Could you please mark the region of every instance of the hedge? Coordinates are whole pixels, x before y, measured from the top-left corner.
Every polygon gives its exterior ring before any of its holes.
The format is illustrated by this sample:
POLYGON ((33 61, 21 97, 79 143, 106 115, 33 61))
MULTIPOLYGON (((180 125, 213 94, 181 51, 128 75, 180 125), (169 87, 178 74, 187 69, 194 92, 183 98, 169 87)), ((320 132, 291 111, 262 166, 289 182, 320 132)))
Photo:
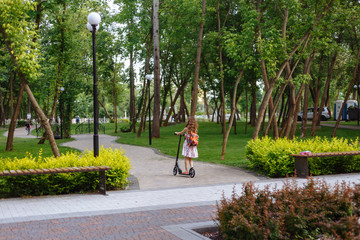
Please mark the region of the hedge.
MULTIPOLYGON (((68 152, 58 158, 52 157, 43 158, 41 149, 37 158, 29 154, 25 158, 4 159, 0 159, 0 171, 7 170, 20 170, 31 169, 54 168, 70 167, 99 166, 104 165, 113 168, 106 172, 107 177, 106 182, 108 190, 117 189, 122 189, 126 186, 130 168, 131 168, 129 159, 125 156, 123 150, 116 149, 112 150, 111 148, 106 149, 102 147, 100 150, 99 156, 95 158, 92 151, 88 151, 81 154, 72 152, 68 152)), ((99 176, 97 172, 91 172, 87 173, 66 173, 8 177, 0 177, 0 197, 13 197, 33 195, 50 195, 70 193, 79 193, 93 191, 99 187, 99 176)))
POLYGON ((274 190, 268 186, 261 190, 257 188, 251 182, 243 185, 242 193, 238 195, 234 192, 230 199, 223 198, 217 205, 217 219, 219 222, 219 229, 224 239, 233 240, 249 240, 282 239, 286 240, 303 239, 359 239, 360 235, 359 211, 360 203, 360 187, 343 183, 330 186, 323 181, 310 179, 303 187, 298 186, 296 181, 286 181, 283 188, 274 190))
MULTIPOLYGON (((284 177, 294 173, 294 158, 289 155, 293 154, 297 154, 303 151, 311 151, 312 153, 327 152, 358 151, 360 148, 358 139, 354 140, 354 141, 342 138, 334 138, 330 139, 318 137, 310 139, 302 139, 296 138, 292 140, 284 138, 279 138, 275 140, 267 137, 249 141, 246 147, 246 156, 249 161, 250 168, 259 171, 268 176, 273 177, 284 177)), ((360 155, 356 156, 345 156, 337 157, 315 158, 309 158, 309 170, 312 175, 320 175, 356 172, 360 171, 360 155)))

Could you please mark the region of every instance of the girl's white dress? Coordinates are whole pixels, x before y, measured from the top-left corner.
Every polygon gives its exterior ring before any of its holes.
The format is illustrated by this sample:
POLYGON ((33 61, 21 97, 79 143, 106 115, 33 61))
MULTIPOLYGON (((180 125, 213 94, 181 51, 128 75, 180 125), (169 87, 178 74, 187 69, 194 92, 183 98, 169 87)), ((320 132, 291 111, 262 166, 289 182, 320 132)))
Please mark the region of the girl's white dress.
POLYGON ((182 154, 184 157, 193 158, 198 158, 198 153, 197 146, 192 146, 190 147, 187 142, 187 138, 191 137, 190 136, 190 134, 185 134, 185 139, 183 145, 182 154))

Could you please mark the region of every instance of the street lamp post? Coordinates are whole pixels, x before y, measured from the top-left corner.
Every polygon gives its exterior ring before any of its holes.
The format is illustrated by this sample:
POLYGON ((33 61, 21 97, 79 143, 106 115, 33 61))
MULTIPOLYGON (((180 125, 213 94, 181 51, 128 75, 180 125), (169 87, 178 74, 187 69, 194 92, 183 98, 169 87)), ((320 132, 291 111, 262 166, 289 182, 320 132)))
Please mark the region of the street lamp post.
POLYGON ((96 32, 99 28, 99 23, 101 22, 101 18, 99 14, 95 12, 91 12, 88 16, 88 21, 87 26, 88 30, 92 32, 93 55, 93 90, 94 122, 94 134, 93 139, 94 153, 94 157, 100 156, 99 155, 99 148, 98 123, 98 103, 97 84, 97 80, 96 59, 96 55, 95 34, 96 32))
MULTIPOLYGON (((360 84, 356 85, 354 85, 355 90, 357 93, 357 114, 358 112, 357 116, 358 114, 357 119, 357 124, 359 127, 360 113, 359 98, 360 88, 360 84)), ((359 84, 359 81, 358 82, 359 84)))
POLYGON ((152 75, 146 75, 145 77, 147 80, 148 88, 149 92, 148 96, 149 98, 148 102, 149 108, 149 145, 152 145, 152 140, 151 125, 151 113, 150 102, 151 104, 150 95, 150 82, 152 79, 152 75))
POLYGON ((64 87, 61 87, 60 89, 61 93, 60 98, 60 103, 59 101, 60 105, 60 129, 61 133, 59 134, 61 134, 60 139, 63 139, 63 130, 64 116, 63 101, 63 97, 64 87))

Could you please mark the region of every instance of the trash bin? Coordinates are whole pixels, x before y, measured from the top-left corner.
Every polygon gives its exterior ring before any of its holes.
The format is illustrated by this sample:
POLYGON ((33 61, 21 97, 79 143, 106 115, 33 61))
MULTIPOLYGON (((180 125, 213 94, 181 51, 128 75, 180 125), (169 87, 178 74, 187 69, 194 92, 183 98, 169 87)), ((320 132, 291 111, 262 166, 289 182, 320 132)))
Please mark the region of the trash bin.
POLYGON ((359 109, 356 105, 356 107, 352 107, 348 108, 348 116, 349 120, 358 120, 359 116, 359 109))
MULTIPOLYGON (((346 108, 346 118, 343 120, 352 120, 349 115, 350 114, 348 110, 350 109, 352 111, 350 111, 353 117, 357 114, 357 110, 354 110, 354 108, 358 106, 358 104, 356 100, 348 100, 346 103, 345 110, 346 108)), ((356 115, 356 119, 357 121, 357 117, 356 115)))
POLYGON ((346 115, 346 111, 344 108, 343 113, 340 113, 341 108, 344 101, 342 100, 337 100, 336 102, 335 100, 334 107, 334 120, 337 120, 339 116, 343 118, 343 120, 346 115))

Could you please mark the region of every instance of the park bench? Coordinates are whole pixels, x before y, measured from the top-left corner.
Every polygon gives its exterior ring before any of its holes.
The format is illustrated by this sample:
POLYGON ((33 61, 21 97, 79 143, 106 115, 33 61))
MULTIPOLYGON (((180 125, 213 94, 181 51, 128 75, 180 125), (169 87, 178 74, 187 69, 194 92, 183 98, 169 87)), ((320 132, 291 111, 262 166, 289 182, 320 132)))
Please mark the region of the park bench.
POLYGON ((106 176, 105 171, 111 169, 111 167, 105 166, 87 166, 85 167, 74 167, 58 168, 38 169, 16 170, 8 170, 0 171, 0 177, 15 176, 33 175, 48 174, 66 173, 85 172, 99 172, 100 184, 100 193, 104 195, 106 195, 106 176))
POLYGON ((297 177, 301 178, 305 178, 309 176, 309 171, 308 158, 312 158, 331 157, 347 156, 356 155, 360 155, 360 151, 349 151, 345 152, 332 152, 316 153, 312 153, 308 155, 294 154, 290 155, 294 157, 295 161, 295 168, 297 176, 297 177))

